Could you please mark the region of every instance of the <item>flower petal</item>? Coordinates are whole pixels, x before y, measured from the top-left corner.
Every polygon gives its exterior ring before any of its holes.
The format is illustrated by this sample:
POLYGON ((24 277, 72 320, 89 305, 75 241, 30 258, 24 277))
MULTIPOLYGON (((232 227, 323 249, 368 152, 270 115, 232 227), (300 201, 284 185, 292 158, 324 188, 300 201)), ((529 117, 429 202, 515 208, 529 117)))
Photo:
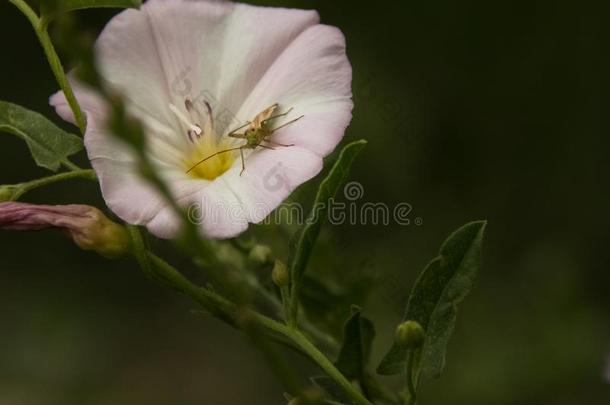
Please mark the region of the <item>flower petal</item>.
MULTIPOLYGON (((74 92, 76 98, 87 119, 87 126, 85 138, 85 144, 89 158, 92 161, 98 158, 106 157, 119 161, 125 161, 130 162, 134 160, 132 153, 117 139, 108 132, 105 127, 108 113, 108 107, 105 101, 93 90, 77 81, 72 73, 69 76, 69 80, 74 92)), ((70 107, 62 91, 58 91, 49 98, 49 103, 64 120, 76 124, 74 116, 70 107)))
MULTIPOLYGON (((107 205, 115 214, 128 223, 138 225, 144 225, 154 218, 165 204, 163 200, 154 189, 138 175, 135 157, 128 147, 108 132, 105 125, 108 108, 98 95, 71 78, 71 83, 78 100, 87 117, 87 129, 85 137, 85 144, 89 158, 100 182, 103 197, 107 205)), ((62 118, 74 123, 73 115, 63 93, 58 91, 50 99, 50 103, 62 118)))
MULTIPOLYGON (((86 115, 92 115, 96 120, 107 115, 107 107, 101 98, 92 90, 86 86, 79 83, 74 77, 72 72, 68 75, 68 79, 81 108, 86 115)), ((49 104, 54 107, 61 118, 76 125, 75 119, 71 109, 62 91, 58 91, 49 98, 49 104)))
POLYGON ((242 102, 276 58, 301 32, 318 21, 317 12, 309 11, 258 7, 221 1, 150 0, 138 10, 131 9, 124 11, 111 20, 102 33, 97 43, 100 69, 105 79, 115 88, 124 93, 134 106, 165 123, 176 122, 167 107, 170 102, 177 106, 183 106, 185 98, 207 100, 213 107, 222 106, 222 110, 214 113, 220 116, 219 124, 229 125, 227 118, 236 113, 242 102))
MULTIPOLYGON (((127 109, 144 123, 151 156, 180 204, 188 208, 198 204, 205 212, 199 221, 203 234, 214 237, 231 237, 246 229, 248 222, 260 222, 298 186, 317 174, 322 169, 322 157, 331 152, 340 140, 351 118, 351 67, 345 53, 344 37, 337 29, 317 24, 319 19, 315 11, 257 7, 224 1, 150 0, 138 10, 125 10, 110 21, 96 43, 98 67, 108 85, 125 96, 127 109), (180 109, 184 109, 187 96, 194 101, 205 101, 212 105, 217 135, 225 134, 229 126, 248 121, 263 109, 277 102, 283 107, 295 107, 295 116, 304 114, 305 118, 278 131, 273 140, 298 145, 274 150, 258 150, 249 154, 244 175, 240 176, 239 158, 231 169, 213 182, 191 179, 183 171, 184 153, 189 146, 178 119, 169 107, 170 103, 180 109)), ((161 237, 173 237, 178 230, 179 222, 171 209, 152 187, 138 176, 134 157, 128 148, 111 136, 105 128, 105 112, 103 104, 86 100, 88 95, 76 86, 77 97, 82 104, 89 120, 85 142, 89 156, 100 180, 103 195, 109 207, 126 222, 148 226, 150 231, 161 237)), ((64 119, 73 119, 63 96, 57 93, 50 100, 64 119)))
POLYGON ((345 40, 341 31, 333 27, 322 25, 317 25, 308 29, 297 38, 274 63, 250 95, 240 111, 239 117, 246 119, 253 116, 266 106, 277 102, 285 110, 294 106, 294 111, 288 116, 275 122, 276 127, 304 114, 302 119, 287 126, 277 132, 273 139, 278 142, 300 146, 322 156, 328 155, 341 140, 352 117, 351 112, 353 107, 351 86, 352 76, 352 68, 345 52, 345 40))
MULTIPOLYGON (((207 237, 223 239, 233 237, 248 229, 248 222, 241 203, 230 189, 222 182, 214 182, 204 185, 202 181, 192 180, 185 180, 174 185, 173 193, 177 196, 177 203, 186 208, 190 220, 199 227, 202 234, 207 237)), ((147 225, 149 231, 159 237, 166 238, 172 238, 177 234, 180 228, 180 220, 170 207, 164 207, 147 225)))
POLYGON ((234 167, 219 178, 215 182, 225 182, 229 188, 233 191, 242 205, 247 220, 252 223, 259 223, 264 219, 276 208, 300 185, 318 174, 323 166, 323 161, 318 155, 306 149, 295 146, 291 147, 279 148, 275 150, 258 150, 253 152, 248 156, 244 173, 240 176, 241 167, 234 167))

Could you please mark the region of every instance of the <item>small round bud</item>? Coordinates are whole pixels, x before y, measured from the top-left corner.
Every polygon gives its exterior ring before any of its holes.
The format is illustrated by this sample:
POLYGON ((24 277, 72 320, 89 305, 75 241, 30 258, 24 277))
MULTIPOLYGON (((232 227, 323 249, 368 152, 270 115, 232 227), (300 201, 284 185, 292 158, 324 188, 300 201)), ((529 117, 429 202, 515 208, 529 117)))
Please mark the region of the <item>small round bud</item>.
POLYGON ((275 285, 281 288, 287 286, 289 282, 290 277, 289 276, 288 270, 283 262, 276 260, 272 272, 272 279, 275 285))
POLYGON ((396 339, 397 344, 403 347, 411 349, 419 348, 423 344, 425 337, 425 333, 422 327, 418 322, 414 321, 406 321, 399 325, 396 330, 395 341, 396 339))
POLYGON ((249 261, 257 265, 263 265, 272 262, 273 258, 271 249, 267 246, 261 245, 255 245, 250 251, 248 257, 249 261))

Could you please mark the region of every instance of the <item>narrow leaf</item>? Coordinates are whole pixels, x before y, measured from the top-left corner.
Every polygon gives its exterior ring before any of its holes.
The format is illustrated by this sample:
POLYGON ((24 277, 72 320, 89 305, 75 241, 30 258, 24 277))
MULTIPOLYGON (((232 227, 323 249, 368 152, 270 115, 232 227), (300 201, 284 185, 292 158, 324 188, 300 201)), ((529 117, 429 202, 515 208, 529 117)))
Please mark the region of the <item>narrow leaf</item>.
MULTIPOLYGON (((481 251, 486 221, 477 221, 465 225, 453 233, 442 245, 439 256, 431 261, 420 275, 411 292, 403 320, 414 320, 420 323, 426 332, 426 338, 415 364, 414 371, 417 377, 421 371, 426 377, 438 378, 444 368, 447 345, 455 324, 458 303, 462 301, 471 289, 473 281, 480 266, 481 251)), ((377 370, 379 374, 389 375, 404 372, 408 350, 394 344, 382 361, 377 370)))
MULTIPOLYGON (((303 228, 295 236, 291 242, 290 251, 290 263, 292 286, 292 292, 293 300, 297 298, 300 281, 306 267, 314 245, 320 232, 322 226, 327 218, 330 199, 334 197, 341 186, 347 178, 352 164, 358 154, 367 142, 364 140, 359 140, 351 143, 345 146, 340 153, 339 157, 326 177, 322 182, 318 190, 313 208, 303 228)), ((292 310, 295 310, 294 305, 292 310)))
POLYGON ((346 323, 344 329, 344 340, 335 366, 349 379, 363 381, 370 354, 372 342, 375 334, 374 324, 371 321, 361 316, 361 312, 359 308, 355 307, 353 314, 346 323))
POLYGON ((67 159, 71 155, 80 151, 83 147, 83 143, 80 137, 64 131, 40 114, 11 103, 0 101, 0 131, 13 134, 23 139, 27 144, 32 156, 38 165, 53 171, 57 171, 62 163, 69 163, 67 159))

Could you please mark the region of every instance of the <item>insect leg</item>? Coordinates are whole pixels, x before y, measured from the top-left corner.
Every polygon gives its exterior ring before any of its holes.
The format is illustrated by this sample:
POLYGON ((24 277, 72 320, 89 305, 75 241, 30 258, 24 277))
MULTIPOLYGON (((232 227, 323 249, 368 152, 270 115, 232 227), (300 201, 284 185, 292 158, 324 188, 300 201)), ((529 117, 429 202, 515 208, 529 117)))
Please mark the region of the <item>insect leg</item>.
POLYGON ((263 140, 263 141, 270 144, 274 146, 278 146, 287 147, 296 146, 293 144, 284 144, 273 141, 266 139, 263 140))
POLYGON ((303 115, 301 115, 301 116, 286 123, 270 131, 272 132, 269 133, 273 133, 280 129, 285 127, 299 120, 305 116, 303 115))
POLYGON ((270 117, 262 121, 262 124, 266 124, 269 121, 273 119, 288 115, 294 109, 292 106, 287 112, 273 116, 270 117))
POLYGON ((232 138, 245 139, 247 135, 243 134, 229 133, 228 136, 232 138))
POLYGON ((267 146, 260 144, 256 146, 258 146, 259 147, 271 150, 276 150, 275 148, 267 146))
POLYGON ((243 147, 240 147, 240 154, 242 166, 242 169, 240 173, 240 178, 245 170, 245 163, 243 151, 243 147))

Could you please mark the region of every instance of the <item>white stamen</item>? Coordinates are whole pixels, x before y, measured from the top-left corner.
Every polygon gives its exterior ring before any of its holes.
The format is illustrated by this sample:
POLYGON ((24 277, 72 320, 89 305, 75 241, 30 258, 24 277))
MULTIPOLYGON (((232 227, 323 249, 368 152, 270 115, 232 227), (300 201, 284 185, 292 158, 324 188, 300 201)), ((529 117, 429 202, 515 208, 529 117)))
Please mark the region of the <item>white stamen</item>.
POLYGON ((193 131, 196 135, 200 135, 202 133, 202 129, 197 125, 190 122, 186 116, 174 105, 170 102, 169 107, 169 108, 176 116, 188 129, 193 131))

